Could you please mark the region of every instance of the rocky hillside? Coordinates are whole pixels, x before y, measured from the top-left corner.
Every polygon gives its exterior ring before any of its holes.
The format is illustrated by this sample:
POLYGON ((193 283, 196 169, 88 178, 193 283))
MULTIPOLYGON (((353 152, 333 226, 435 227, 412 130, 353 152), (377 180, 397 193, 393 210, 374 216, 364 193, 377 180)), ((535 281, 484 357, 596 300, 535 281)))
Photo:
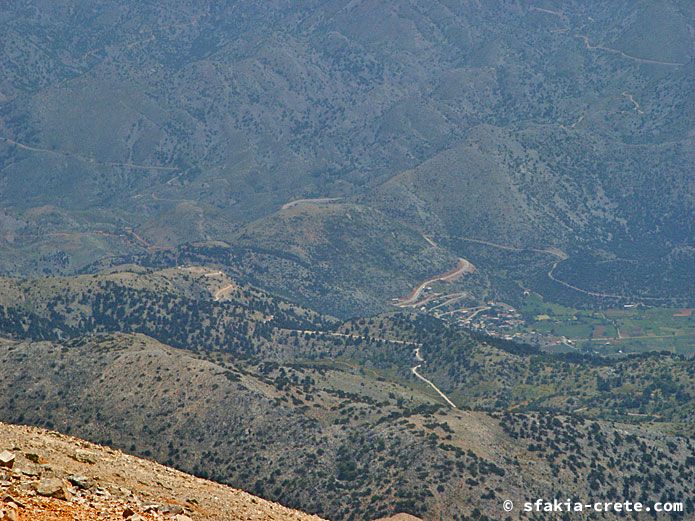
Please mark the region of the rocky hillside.
POLYGON ((256 274, 257 284, 274 292, 289 295, 295 300, 339 316, 354 315, 356 309, 362 315, 383 310, 386 303, 409 292, 413 286, 433 273, 445 272, 456 265, 456 256, 429 243, 421 233, 371 208, 359 205, 338 202, 318 204, 308 201, 285 209, 242 228, 235 242, 251 248, 269 253, 266 265, 271 269, 265 270, 249 265, 249 271, 256 274), (292 270, 291 266, 298 264, 310 266, 311 279, 277 276, 292 270), (281 258, 284 251, 296 258, 293 262, 281 258))
POLYGON ((114 271, 89 276, 24 279, 0 278, 0 330, 6 335, 19 338, 52 339, 73 337, 87 333, 128 331, 144 333, 177 347, 198 350, 223 349, 251 354, 268 342, 272 331, 328 328, 335 320, 230 279, 219 269, 192 266, 156 271, 126 265, 114 271))
POLYGON ((316 516, 308 515, 264 500, 244 492, 181 472, 150 461, 132 456, 117 450, 44 429, 0 423, 0 492, 4 496, 0 508, 0 519, 7 521, 217 521, 321 520, 316 516))
MULTIPOLYGON (((556 496, 607 499, 660 496, 686 501, 693 496, 692 440, 664 434, 655 427, 586 419, 576 414, 488 412, 453 409, 408 371, 408 377, 342 356, 321 360, 274 362, 240 358, 224 353, 197 353, 171 348, 144 336, 119 334, 87 337, 66 342, 4 342, 0 347, 0 379, 10 391, 0 394, 0 406, 5 420, 46 426, 127 450, 187 471, 248 490, 263 497, 335 520, 376 519, 403 511, 426 519, 466 519, 472 507, 486 514, 480 520, 503 518, 501 500, 556 496)), ((375 362, 390 355, 384 345, 382 352, 372 353, 375 362)))
POLYGON ((502 496, 519 502, 530 495, 616 498, 614 483, 621 482, 624 497, 648 496, 665 485, 674 499, 692 497, 692 441, 688 440, 693 366, 688 359, 669 354, 637 356, 618 361, 549 356, 513 343, 498 344, 432 318, 402 312, 341 322, 240 283, 214 266, 192 266, 190 257, 176 267, 162 270, 129 265, 75 277, 0 278, 0 382, 0 420, 54 429, 128 451, 205 478, 213 479, 298 509, 338 521, 369 520, 405 512, 426 519, 467 519, 472 505, 490 519, 500 518, 502 496), (668 462, 663 466, 648 466, 654 458, 668 462))
MULTIPOLYGON (((461 236, 525 247, 572 247, 571 261, 557 271, 576 286, 597 292, 691 300, 693 249, 693 113, 693 5, 685 0, 592 2, 548 0, 543 2, 443 2, 389 0, 386 5, 333 0, 285 4, 193 2, 172 10, 158 2, 70 0, 58 7, 48 0, 8 5, 0 15, 7 41, 0 56, 0 273, 69 273, 105 256, 157 250, 192 241, 217 240, 245 244, 239 233, 245 229, 273 250, 290 255, 296 238, 316 230, 304 220, 289 221, 290 237, 262 228, 285 219, 291 201, 313 199, 358 203, 378 218, 354 229, 369 239, 355 257, 342 259, 329 234, 314 244, 313 256, 345 264, 333 272, 320 265, 303 267, 351 299, 350 310, 360 310, 360 292, 398 291, 404 268, 437 270, 444 255, 469 258, 467 244, 456 243, 461 236), (414 228, 433 237, 447 250, 404 265, 390 262, 424 249, 404 231, 414 228), (364 259, 381 255, 381 242, 388 246, 384 262, 347 286, 344 275, 361 271, 364 259)), ((561 284, 557 292, 584 298, 561 284)), ((298 271, 290 268, 283 276, 290 283, 298 271)), ((502 271, 503 254, 489 268, 502 271)), ((282 277, 282 261, 268 267, 282 277)), ((268 276, 269 289, 283 285, 268 276)), ((549 265, 532 273, 545 276, 549 265)))

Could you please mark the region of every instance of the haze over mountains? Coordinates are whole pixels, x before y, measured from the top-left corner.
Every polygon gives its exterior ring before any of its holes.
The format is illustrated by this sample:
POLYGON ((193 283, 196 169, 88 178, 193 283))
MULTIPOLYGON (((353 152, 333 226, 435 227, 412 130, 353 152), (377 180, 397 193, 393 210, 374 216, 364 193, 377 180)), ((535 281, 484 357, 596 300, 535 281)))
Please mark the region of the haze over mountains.
POLYGON ((3 3, 0 20, 0 421, 40 426, 103 443, 331 520, 374 520, 401 513, 428 520, 526 519, 521 511, 504 512, 503 500, 563 499, 681 501, 686 511, 659 519, 687 519, 693 512, 695 368, 693 354, 695 167, 695 5, 687 1, 344 1, 271 2, 37 0, 3 3), (525 326, 533 321, 547 325, 546 344, 525 326), (474 327, 484 313, 499 328, 474 327), (639 312, 649 309, 662 322, 649 324, 639 312))
MULTIPOLYGON (((392 2, 388 4, 327 2, 300 5, 197 2, 170 7, 156 2, 39 2, 8 5, 1 15, 5 27, 0 105, 0 173, 2 177, 2 268, 9 273, 69 272, 103 256, 214 238, 233 244, 262 244, 279 255, 292 251, 291 236, 306 234, 307 224, 292 216, 287 236, 273 237, 269 225, 289 218, 281 206, 297 198, 344 197, 369 217, 360 234, 387 241, 399 234, 426 233, 454 258, 470 253, 465 237, 524 247, 559 247, 571 256, 556 272, 575 286, 594 292, 683 302, 692 296, 693 228, 693 5, 683 2, 539 2, 538 3, 392 2)), ((397 243, 372 270, 382 270, 395 280, 377 298, 373 281, 353 281, 360 291, 349 312, 400 296, 399 274, 418 281, 418 268, 399 258, 426 256, 434 274, 444 253, 430 254, 427 242, 412 239, 397 243)), ((334 258, 330 239, 340 233, 332 200, 311 211, 318 257, 334 258)), ((328 284, 342 286, 351 269, 338 267, 326 276, 328 284)), ((592 298, 554 284, 567 300, 592 298)), ((489 262, 482 270, 496 281, 498 265, 489 262)), ((288 296, 301 297, 299 288, 286 288, 288 296)))

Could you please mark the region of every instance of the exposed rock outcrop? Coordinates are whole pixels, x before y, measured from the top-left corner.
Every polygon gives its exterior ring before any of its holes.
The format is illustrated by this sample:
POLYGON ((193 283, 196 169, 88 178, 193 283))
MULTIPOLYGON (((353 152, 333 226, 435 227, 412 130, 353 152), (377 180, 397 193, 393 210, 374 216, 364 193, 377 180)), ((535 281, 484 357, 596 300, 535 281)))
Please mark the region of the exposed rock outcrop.
POLYGON ((41 429, 0 423, 0 459, 4 464, 0 471, 0 521, 234 521, 238 520, 253 521, 277 520, 300 521, 320 521, 320 518, 286 508, 235 489, 189 475, 155 463, 128 455, 118 451, 54 432, 41 429))

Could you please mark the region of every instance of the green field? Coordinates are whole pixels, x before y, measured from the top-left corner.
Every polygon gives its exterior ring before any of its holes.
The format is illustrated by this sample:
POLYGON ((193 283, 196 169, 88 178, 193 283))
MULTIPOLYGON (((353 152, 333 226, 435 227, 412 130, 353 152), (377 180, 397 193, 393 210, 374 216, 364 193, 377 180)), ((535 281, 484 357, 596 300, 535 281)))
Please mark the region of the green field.
POLYGON ((692 310, 639 306, 628 308, 624 307, 600 311, 575 309, 545 301, 538 294, 532 294, 526 298, 520 310, 527 323, 526 330, 556 336, 564 336, 574 341, 578 347, 592 349, 606 353, 637 352, 664 350, 690 355, 695 354, 695 315, 692 310))

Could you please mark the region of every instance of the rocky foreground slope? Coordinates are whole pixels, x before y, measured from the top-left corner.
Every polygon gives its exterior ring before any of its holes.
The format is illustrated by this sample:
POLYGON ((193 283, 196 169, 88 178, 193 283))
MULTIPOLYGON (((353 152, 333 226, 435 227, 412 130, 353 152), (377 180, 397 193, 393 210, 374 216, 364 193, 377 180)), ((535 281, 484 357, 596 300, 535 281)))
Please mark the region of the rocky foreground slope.
POLYGON ((11 521, 68 521, 117 520, 140 521, 169 520, 173 521, 234 520, 256 521, 267 520, 320 521, 319 517, 301 513, 253 496, 242 491, 189 475, 155 463, 128 455, 116 450, 43 429, 0 423, 0 519, 11 521))

